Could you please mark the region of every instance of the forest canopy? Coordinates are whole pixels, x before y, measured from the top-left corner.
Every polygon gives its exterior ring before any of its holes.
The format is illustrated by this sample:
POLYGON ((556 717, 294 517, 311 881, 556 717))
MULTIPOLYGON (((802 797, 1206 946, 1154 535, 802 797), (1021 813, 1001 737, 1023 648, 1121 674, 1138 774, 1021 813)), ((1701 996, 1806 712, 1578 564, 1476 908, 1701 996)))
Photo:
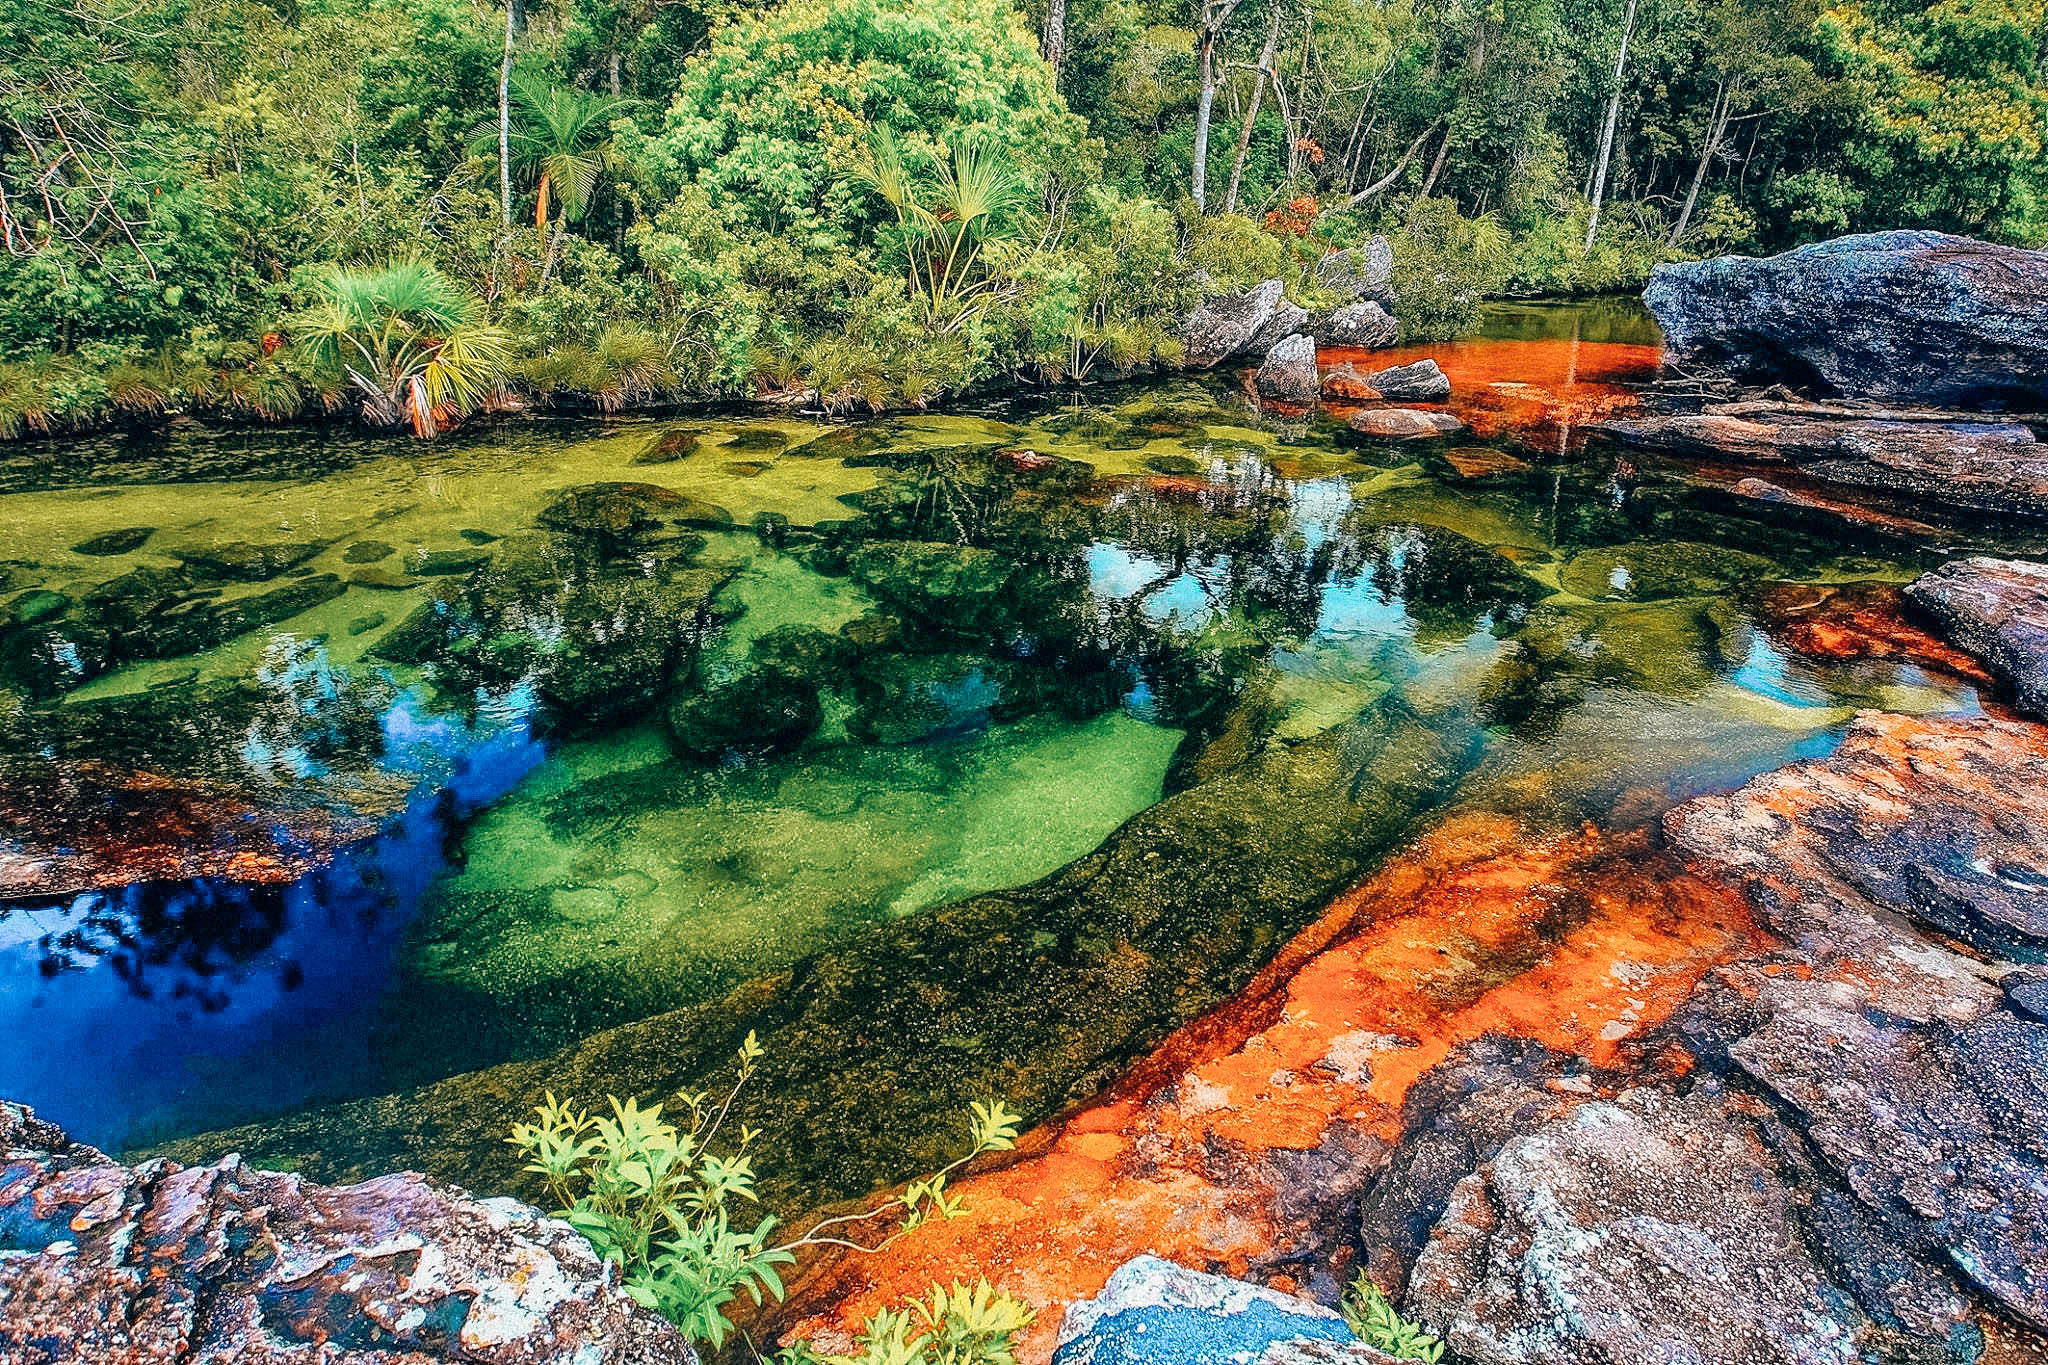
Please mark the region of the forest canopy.
MULTIPOLYGON (((653 396, 811 394, 826 407, 917 405, 983 381, 1068 379, 1175 358, 1177 321, 1197 295, 1278 275, 1309 303, 1321 254, 1384 232, 1404 264, 1403 321, 1412 336, 1456 331, 1483 295, 1631 288, 1662 258, 1772 249, 1847 231, 1920 225, 2029 244, 2047 238, 2048 0, 1028 0, 784 0, 271 0, 22 0, 0 11, 0 434, 183 411, 249 420, 342 406, 388 414, 399 360, 311 325, 350 280, 405 279, 459 307, 481 349, 445 391, 619 405, 653 396)), ((359 295, 363 328, 421 327, 420 299, 359 295)))

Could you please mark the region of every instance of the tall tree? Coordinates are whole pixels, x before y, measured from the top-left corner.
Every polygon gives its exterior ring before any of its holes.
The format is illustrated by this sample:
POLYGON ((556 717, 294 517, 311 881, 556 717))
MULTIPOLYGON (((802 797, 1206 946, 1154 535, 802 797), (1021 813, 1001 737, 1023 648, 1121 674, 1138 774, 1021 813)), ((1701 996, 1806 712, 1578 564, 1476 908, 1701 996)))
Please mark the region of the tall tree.
POLYGON ((1208 146, 1217 79, 1219 46, 1225 29, 1242 0, 1195 0, 1198 75, 1200 82, 1191 173, 1192 196, 1198 209, 1206 212, 1206 189, 1208 146))
POLYGON ((1627 67, 1628 51, 1637 13, 1637 0, 1627 0, 1621 29, 1614 77, 1606 108, 1589 197, 1591 206, 1584 249, 1590 253, 1595 243, 1606 191, 1610 163, 1627 67))
POLYGON ((1284 12, 1282 0, 1273 0, 1267 34, 1258 59, 1253 94, 1241 123, 1230 177, 1222 210, 1227 214, 1236 212, 1246 157, 1260 109, 1266 84, 1272 74, 1284 12))
POLYGON ((1690 226, 1702 190, 1732 124, 1739 119, 1757 118, 1798 106, 1809 94, 1815 70, 1799 49, 1812 32, 1818 14, 1810 0, 1718 0, 1707 13, 1707 37, 1699 61, 1716 83, 1703 129, 1699 155, 1687 193, 1667 243, 1674 246, 1682 242, 1690 226))

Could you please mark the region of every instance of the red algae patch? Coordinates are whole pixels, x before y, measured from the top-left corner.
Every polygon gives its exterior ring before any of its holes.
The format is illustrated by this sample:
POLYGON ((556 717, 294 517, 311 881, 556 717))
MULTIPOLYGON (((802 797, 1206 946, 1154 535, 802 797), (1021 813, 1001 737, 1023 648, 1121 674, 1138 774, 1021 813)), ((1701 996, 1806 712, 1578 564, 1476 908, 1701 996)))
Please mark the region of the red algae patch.
MULTIPOLYGON (((1512 436, 1539 448, 1562 451, 1583 444, 1582 427, 1636 407, 1635 387, 1656 377, 1663 356, 1660 346, 1574 340, 1570 338, 1519 339, 1478 338, 1370 351, 1329 348, 1318 357, 1330 379, 1358 376, 1425 359, 1435 359, 1452 384, 1452 398, 1443 406, 1484 438, 1512 436)), ((1333 388, 1326 379, 1325 396, 1338 416, 1347 416, 1351 406, 1342 381, 1333 388)))
POLYGON ((1313 1253, 1319 1236, 1288 1178, 1312 1151, 1339 1149, 1359 1168, 1377 1168, 1401 1132, 1401 1107, 1414 1081, 1460 1046, 1490 1033, 1532 1040, 1607 1066, 1627 1039, 1666 1017, 1712 968, 1765 945, 1741 901, 1650 848, 1645 835, 1571 834, 1533 838, 1507 818, 1483 813, 1450 819, 1297 936, 1243 994, 1170 1038, 1102 1101, 1032 1136, 1028 1157, 961 1183, 967 1214, 920 1228, 879 1256, 849 1258, 818 1272, 800 1292, 795 1334, 832 1343, 878 1309, 952 1278, 983 1275, 1042 1311, 1019 1356, 1026 1363, 1050 1359, 1062 1303, 1097 1293, 1116 1266, 1142 1251, 1235 1275, 1313 1253))
POLYGON ((1903 590, 1893 584, 1867 582, 1838 585, 1774 584, 1760 590, 1753 601, 1758 623, 1776 644, 1802 656, 1832 663, 1872 659, 1910 663, 1987 688, 1994 682, 1974 657, 1941 641, 1909 618, 1903 590))

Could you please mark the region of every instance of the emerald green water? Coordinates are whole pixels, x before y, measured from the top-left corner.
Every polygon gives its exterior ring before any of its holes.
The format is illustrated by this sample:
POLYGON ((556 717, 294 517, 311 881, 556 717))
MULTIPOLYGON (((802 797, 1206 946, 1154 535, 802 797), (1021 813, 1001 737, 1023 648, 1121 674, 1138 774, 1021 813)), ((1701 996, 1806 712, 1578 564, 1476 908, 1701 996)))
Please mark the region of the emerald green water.
POLYGON ((844 427, 748 418, 518 421, 417 447, 320 431, 178 432, 0 453, 0 875, 43 886, 0 905, 0 1024, 32 1044, 0 1057, 0 1091, 113 1148, 170 1142, 185 1156, 235 1148, 328 1175, 415 1164, 489 1188, 516 1183, 502 1131, 539 1092, 661 1094, 714 1080, 748 1028, 771 1045, 749 1112, 791 1151, 781 1190, 814 1197, 894 1177, 945 1146, 948 1117, 969 1097, 1001 1092, 1035 1119, 1094 1091, 1165 1031, 1228 995, 1326 901, 1441 811, 1477 804, 1547 823, 1640 823, 1680 799, 1830 746, 1855 709, 1970 710, 1971 689, 1896 662, 1817 663, 1788 652, 1755 604, 1770 583, 1903 582, 1932 549, 1781 507, 1742 503, 1579 442, 1553 414, 1492 421, 1540 387, 1566 401, 1617 395, 1645 367, 1640 320, 1525 307, 1445 361, 1484 438, 1393 448, 1258 414, 1225 381, 1172 381, 844 427), (235 838, 306 854, 312 870, 251 886, 222 855, 167 876, 160 853, 235 838), (360 815, 368 836, 325 856, 307 812, 360 815), (133 774, 149 774, 156 855, 135 846, 133 774), (75 856, 117 826, 129 836, 89 865, 75 856))

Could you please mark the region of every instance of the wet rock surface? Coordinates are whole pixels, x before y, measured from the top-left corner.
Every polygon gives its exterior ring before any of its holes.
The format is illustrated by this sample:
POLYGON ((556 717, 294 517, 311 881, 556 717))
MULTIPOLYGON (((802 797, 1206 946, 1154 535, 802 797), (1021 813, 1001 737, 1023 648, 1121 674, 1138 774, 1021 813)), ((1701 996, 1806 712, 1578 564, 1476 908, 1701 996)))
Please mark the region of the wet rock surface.
POLYGON ((1665 453, 1797 466, 1801 473, 1825 484, 2015 516, 2048 516, 2048 451, 2024 424, 1961 419, 1899 420, 1769 409, 1768 405, 1736 403, 1700 412, 1639 416, 1600 422, 1596 429, 1628 446, 1665 453))
POLYGON ((234 1157, 195 1169, 160 1161, 122 1167, 16 1105, 0 1102, 0 1357, 13 1365, 204 1365, 234 1361, 288 1365, 680 1365, 696 1356, 673 1327, 633 1305, 578 1232, 511 1200, 479 1200, 404 1173, 338 1189, 248 1167, 234 1157))
POLYGON ((1660 322, 1670 355, 1681 363, 1718 366, 1739 377, 1781 380, 1829 394, 1951 406, 1998 404, 2040 407, 2048 394, 2048 254, 1933 232, 1895 231, 1845 237, 1762 259, 1731 257, 1657 267, 1643 299, 1660 322))
POLYGON ((1952 562, 1918 579, 1906 588, 1908 598, 1937 621, 1943 634, 1982 660, 2012 691, 2018 708, 2048 720, 2048 567, 2023 561, 1975 557, 1952 562))
POLYGON ((1365 375, 1365 383, 1387 400, 1397 402, 1440 402, 1450 399, 1451 382, 1434 359, 1425 358, 1403 365, 1393 366, 1369 372, 1365 375))
POLYGON ((1464 431, 1465 423, 1449 413, 1407 408, 1375 408, 1363 410, 1353 415, 1347 424, 1351 432, 1373 439, 1397 441, 1446 437, 1464 431))

